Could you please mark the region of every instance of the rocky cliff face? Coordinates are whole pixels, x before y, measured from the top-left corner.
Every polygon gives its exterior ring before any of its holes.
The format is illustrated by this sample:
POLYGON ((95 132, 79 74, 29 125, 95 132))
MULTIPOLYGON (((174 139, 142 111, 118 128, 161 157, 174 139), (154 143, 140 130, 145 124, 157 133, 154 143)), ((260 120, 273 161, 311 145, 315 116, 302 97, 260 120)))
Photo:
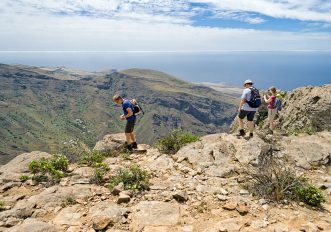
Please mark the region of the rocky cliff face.
POLYGON ((281 129, 289 133, 305 132, 312 133, 321 131, 326 130, 331 131, 331 84, 318 87, 305 87, 294 90, 288 93, 285 99, 284 104, 284 109, 281 113, 278 121, 281 129))
MULTIPOLYGON (((62 179, 59 184, 49 187, 36 184, 32 181, 21 183, 18 178, 22 175, 31 175, 27 168, 29 162, 38 158, 51 156, 46 153, 36 152, 19 155, 10 162, 0 168, 0 179, 1 183, 0 194, 5 206, 0 215, 0 231, 27 231, 31 232, 44 231, 102 231, 113 232, 136 231, 153 232, 158 231, 181 232, 248 231, 331 231, 330 215, 331 211, 331 170, 330 166, 331 154, 331 132, 320 132, 313 136, 305 135, 273 138, 273 142, 269 144, 257 136, 250 140, 240 139, 228 134, 216 134, 203 137, 197 142, 187 145, 172 156, 160 153, 155 149, 147 145, 140 145, 141 149, 146 149, 146 153, 134 153, 129 156, 120 155, 107 158, 104 162, 109 166, 111 175, 120 167, 127 167, 133 164, 137 164, 152 173, 150 190, 133 196, 119 188, 120 196, 111 194, 107 187, 90 184, 89 180, 94 174, 93 168, 70 163, 70 175, 62 179), (276 204, 250 195, 242 186, 243 176, 241 168, 249 164, 256 164, 266 148, 272 145, 278 156, 287 157, 288 161, 294 165, 299 172, 304 173, 322 188, 327 200, 323 205, 324 210, 318 211, 307 208, 297 203, 276 204)), ((113 151, 121 149, 124 143, 124 134, 106 136, 96 144, 95 149, 113 151)))

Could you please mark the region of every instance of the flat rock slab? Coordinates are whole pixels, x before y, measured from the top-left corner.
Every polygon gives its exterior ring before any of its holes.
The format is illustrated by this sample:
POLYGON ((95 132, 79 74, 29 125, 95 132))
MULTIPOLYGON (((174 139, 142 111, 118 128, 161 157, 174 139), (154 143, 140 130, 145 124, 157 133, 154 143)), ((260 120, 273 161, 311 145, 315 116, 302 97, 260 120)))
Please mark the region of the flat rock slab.
POLYGON ((180 206, 177 204, 163 202, 157 201, 142 201, 134 208, 132 218, 132 231, 138 231, 142 229, 146 226, 171 226, 175 225, 179 222, 180 216, 180 206))
POLYGON ((78 226, 82 223, 80 223, 81 214, 77 212, 79 208, 79 206, 73 206, 75 207, 70 207, 62 209, 58 215, 53 219, 53 223, 61 226, 64 225, 74 226, 78 226))
POLYGON ((20 225, 15 226, 10 229, 11 232, 52 232, 56 232, 61 231, 56 226, 50 223, 47 223, 33 219, 27 219, 20 225))

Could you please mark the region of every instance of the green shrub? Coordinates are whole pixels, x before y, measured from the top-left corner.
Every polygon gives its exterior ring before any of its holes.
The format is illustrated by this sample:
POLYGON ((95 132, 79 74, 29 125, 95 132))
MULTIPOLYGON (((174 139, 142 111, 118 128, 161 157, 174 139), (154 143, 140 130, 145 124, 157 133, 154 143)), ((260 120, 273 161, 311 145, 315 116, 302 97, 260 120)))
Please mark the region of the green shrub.
POLYGON ((30 177, 25 175, 22 175, 20 178, 21 183, 22 182, 25 182, 30 179, 30 177))
POLYGON ((247 165, 249 166, 244 167, 245 178, 246 176, 245 186, 252 194, 267 199, 274 200, 278 202, 284 200, 292 200, 296 201, 299 200, 303 201, 309 205, 316 206, 320 206, 325 200, 320 190, 314 186, 308 183, 308 179, 302 176, 297 176, 294 170, 288 166, 285 159, 279 157, 275 157, 271 148, 266 152, 260 154, 257 166, 247 165))
POLYGON ((66 205, 72 205, 76 204, 76 200, 72 197, 71 196, 67 197, 66 201, 66 205))
POLYGON ((47 182, 49 179, 47 175, 43 174, 38 174, 40 175, 36 175, 32 177, 32 181, 33 180, 39 183, 42 182, 47 182))
POLYGON ((124 186, 124 189, 128 190, 129 189, 141 191, 144 190, 148 190, 150 175, 146 170, 142 170, 138 165, 133 165, 128 169, 119 169, 116 174, 116 175, 111 178, 109 188, 110 186, 110 191, 111 190, 117 185, 122 182, 123 182, 124 186))
POLYGON ((259 114, 258 119, 256 123, 257 123, 260 129, 263 128, 264 125, 268 117, 268 111, 266 110, 263 111, 262 109, 260 112, 259 110, 259 114))
POLYGON ((110 169, 108 165, 104 163, 98 163, 94 165, 95 169, 95 173, 93 177, 91 179, 91 183, 94 183, 100 185, 104 183, 105 182, 104 177, 105 175, 110 169))
POLYGON ((5 205, 3 201, 0 201, 0 212, 4 210, 5 210, 5 205))
POLYGON ((69 169, 68 168, 69 163, 68 158, 62 155, 54 155, 53 157, 49 159, 41 158, 40 160, 36 160, 32 161, 29 165, 29 170, 33 172, 32 173, 36 175, 33 179, 39 182, 44 181, 51 180, 57 182, 62 178, 65 176, 65 172, 69 169), (48 178, 50 175, 51 179, 48 178))
POLYGON ((167 154, 174 154, 182 147, 186 144, 189 143, 197 141, 200 137, 196 136, 189 132, 185 132, 180 129, 176 129, 174 130, 173 130, 167 135, 161 138, 157 141, 156 146, 158 149, 160 151, 167 154))
POLYGON ((96 166, 97 164, 102 162, 106 157, 106 156, 103 152, 99 151, 94 151, 87 153, 84 156, 83 154, 82 158, 77 162, 82 165, 86 165, 92 167, 96 166))
POLYGON ((309 184, 306 186, 298 187, 297 192, 299 199, 309 205, 317 207, 320 207, 323 202, 325 202, 325 199, 323 195, 322 194, 321 190, 314 186, 314 185, 309 184))

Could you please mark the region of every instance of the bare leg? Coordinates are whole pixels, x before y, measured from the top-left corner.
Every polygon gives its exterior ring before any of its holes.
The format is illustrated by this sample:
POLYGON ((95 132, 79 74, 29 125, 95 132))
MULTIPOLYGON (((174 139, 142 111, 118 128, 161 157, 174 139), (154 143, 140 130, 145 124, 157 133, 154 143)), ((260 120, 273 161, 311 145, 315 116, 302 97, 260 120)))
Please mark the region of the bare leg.
POLYGON ((132 143, 136 142, 135 134, 133 132, 131 133, 130 134, 130 138, 132 142, 132 143))
POLYGON ((269 126, 270 130, 273 130, 274 128, 273 119, 269 119, 269 126))
POLYGON ((238 117, 239 128, 240 130, 244 128, 244 124, 243 120, 238 117))
POLYGON ((131 133, 125 133, 126 139, 128 145, 132 143, 131 138, 131 133))
POLYGON ((254 121, 248 121, 248 126, 250 133, 253 133, 254 129, 254 121))

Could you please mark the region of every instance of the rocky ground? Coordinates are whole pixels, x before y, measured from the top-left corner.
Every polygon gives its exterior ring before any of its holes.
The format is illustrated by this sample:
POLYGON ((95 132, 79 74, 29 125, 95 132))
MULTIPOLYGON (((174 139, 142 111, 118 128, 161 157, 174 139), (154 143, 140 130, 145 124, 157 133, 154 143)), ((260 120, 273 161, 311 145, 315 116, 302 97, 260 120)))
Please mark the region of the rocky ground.
MULTIPOLYGON (((5 209, 0 214, 0 231, 34 232, 45 231, 65 231, 69 232, 88 231, 101 231, 114 232, 133 231, 156 232, 195 232, 266 231, 274 232, 299 231, 331 231, 331 132, 320 132, 314 135, 306 135, 282 137, 278 135, 263 137, 256 136, 251 140, 240 139, 228 134, 216 134, 203 137, 197 142, 186 145, 174 155, 161 154, 158 150, 146 145, 140 145, 140 149, 146 149, 145 153, 134 153, 128 156, 109 157, 105 161, 112 173, 120 167, 127 167, 135 163, 152 173, 150 190, 134 196, 130 191, 122 191, 119 185, 117 195, 112 194, 107 187, 90 184, 89 180, 94 174, 94 168, 70 164, 70 175, 62 179, 58 185, 46 187, 29 180, 22 184, 19 179, 22 175, 29 175, 28 164, 33 160, 43 157, 51 157, 47 153, 35 152, 19 155, 6 165, 0 167, 0 200, 5 203, 5 209), (240 170, 246 165, 256 163, 259 156, 270 144, 275 147, 279 156, 288 157, 289 162, 295 166, 298 172, 304 173, 318 186, 322 189, 327 201, 322 205, 324 209, 315 209, 298 202, 287 202, 279 204, 255 197, 243 188, 243 176, 240 170)), ((122 135, 109 135, 97 143, 95 149, 100 150, 116 150, 124 143, 122 135)))

